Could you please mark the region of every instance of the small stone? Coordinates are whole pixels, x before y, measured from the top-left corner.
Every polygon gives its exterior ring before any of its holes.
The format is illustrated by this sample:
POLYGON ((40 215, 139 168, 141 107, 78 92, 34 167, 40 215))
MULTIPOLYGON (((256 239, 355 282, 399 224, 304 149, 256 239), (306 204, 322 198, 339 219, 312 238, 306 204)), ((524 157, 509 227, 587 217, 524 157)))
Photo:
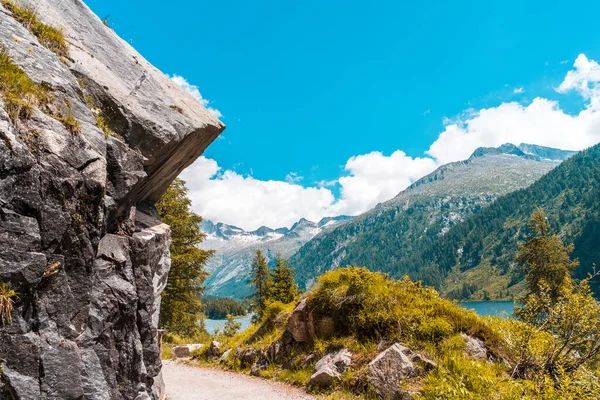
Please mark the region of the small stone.
POLYGON ((310 379, 310 385, 317 386, 323 388, 327 388, 331 386, 335 380, 340 379, 341 375, 335 368, 334 366, 328 364, 315 372, 310 379))
POLYGON ((232 351, 232 349, 228 349, 221 355, 220 360, 223 361, 227 360, 232 351))
POLYGON ((207 352, 208 357, 220 357, 221 355, 221 344, 217 341, 212 341, 207 352))
POLYGON ((188 345, 184 345, 174 346, 172 349, 172 355, 176 358, 187 358, 191 356, 191 352, 196 351, 194 350, 201 349, 204 345, 202 344, 186 344, 188 345))
POLYGON ((348 349, 343 348, 337 352, 328 354, 318 361, 315 366, 315 372, 311 377, 311 385, 318 386, 324 388, 329 387, 335 380, 340 378, 342 374, 348 370, 352 362, 351 358, 352 354, 348 349))

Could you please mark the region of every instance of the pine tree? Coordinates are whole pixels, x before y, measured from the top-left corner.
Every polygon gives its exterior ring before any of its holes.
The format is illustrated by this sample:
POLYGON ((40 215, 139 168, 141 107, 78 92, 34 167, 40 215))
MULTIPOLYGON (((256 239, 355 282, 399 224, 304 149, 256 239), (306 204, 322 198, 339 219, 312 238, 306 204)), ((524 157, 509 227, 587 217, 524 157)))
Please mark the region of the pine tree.
POLYGON ((289 266, 287 261, 282 258, 280 254, 277 254, 276 261, 276 268, 273 270, 272 277, 273 282, 271 292, 271 296, 273 300, 279 301, 285 304, 290 303, 295 299, 298 293, 298 288, 295 282, 294 275, 294 270, 289 266))
POLYGON ((570 255, 574 249, 573 245, 565 245, 559 236, 551 233, 550 226, 543 209, 539 208, 534 211, 529 224, 532 234, 526 243, 520 245, 516 260, 522 265, 522 269, 526 274, 526 280, 528 287, 528 296, 532 294, 539 294, 542 284, 547 285, 552 299, 556 298, 561 288, 568 283, 573 270, 579 265, 578 260, 571 260, 570 255))
POLYGON ((269 271, 267 260, 264 254, 259 250, 257 250, 251 266, 251 278, 248 282, 254 287, 253 293, 249 297, 250 306, 255 315, 255 319, 260 319, 263 315, 270 295, 271 283, 271 275, 269 271))
POLYGON ((600 360, 600 303, 593 297, 589 284, 599 274, 595 272, 586 279, 579 281, 571 279, 572 270, 579 264, 577 260, 571 260, 569 255, 574 249, 573 245, 565 246, 559 237, 550 233, 550 227, 542 209, 536 209, 533 214, 530 223, 533 234, 526 243, 521 245, 516 259, 524 266, 529 292, 521 302, 523 305, 515 308, 515 314, 519 320, 525 322, 514 337, 513 341, 517 356, 512 376, 531 379, 546 374, 559 386, 565 375, 574 373, 587 363, 595 366, 600 360), (540 331, 547 335, 539 339, 540 331))
POLYGON ((205 236, 200 229, 202 218, 191 210, 191 201, 187 196, 187 189, 183 180, 177 178, 171 185, 156 205, 157 210, 163 222, 170 226, 172 233, 172 243, 170 248, 171 264, 167 285, 163 293, 160 316, 160 325, 169 331, 182 336, 192 336, 200 332, 202 328, 197 322, 202 316, 202 305, 200 300, 202 295, 203 285, 207 275, 205 269, 206 263, 213 252, 201 249, 197 246, 204 240, 205 236))
POLYGON ((223 334, 228 337, 233 337, 241 328, 241 322, 236 321, 234 316, 230 314, 229 313, 226 317, 227 320, 224 326, 223 330, 223 334))

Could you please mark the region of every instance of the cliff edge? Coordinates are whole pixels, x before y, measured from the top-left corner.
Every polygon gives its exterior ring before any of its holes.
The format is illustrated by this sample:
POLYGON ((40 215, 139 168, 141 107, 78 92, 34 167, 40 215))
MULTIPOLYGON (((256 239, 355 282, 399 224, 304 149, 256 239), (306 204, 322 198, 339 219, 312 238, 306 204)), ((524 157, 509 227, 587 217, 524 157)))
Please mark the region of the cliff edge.
POLYGON ((0 399, 158 399, 161 362, 156 336, 161 293, 169 271, 170 228, 160 222, 153 206, 175 177, 193 162, 222 131, 225 126, 197 101, 149 63, 99 19, 82 1, 22 0, 15 2, 0 0, 0 58, 8 74, 22 74, 14 81, 36 90, 13 98, 16 86, 8 87, 6 75, 0 83, 0 281, 16 291, 11 323, 0 324, 0 399), (52 48, 38 26, 54 27, 64 37, 65 49, 52 48), (43 98, 31 98, 43 92, 43 98))

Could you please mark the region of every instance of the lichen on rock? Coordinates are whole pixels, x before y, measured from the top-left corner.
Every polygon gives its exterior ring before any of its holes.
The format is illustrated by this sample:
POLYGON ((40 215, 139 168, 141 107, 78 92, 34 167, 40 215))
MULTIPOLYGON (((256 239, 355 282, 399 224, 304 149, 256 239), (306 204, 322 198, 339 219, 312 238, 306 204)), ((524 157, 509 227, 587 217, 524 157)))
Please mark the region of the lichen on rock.
POLYGON ((10 10, 0 4, 0 42, 13 62, 36 84, 47 89, 53 98, 47 110, 34 107, 26 120, 13 120, 6 111, 6 105, 0 99, 0 280, 9 283, 18 292, 12 325, 0 329, 0 399, 112 399, 157 398, 153 386, 162 366, 156 337, 160 296, 169 272, 170 229, 159 220, 153 205, 183 168, 191 164, 225 127, 192 97, 154 67, 101 22, 82 1, 20 0, 17 5, 37 10, 37 17, 45 24, 60 28, 69 47, 67 60, 43 45, 10 10), (110 129, 119 136, 106 136, 86 102, 86 96, 110 115, 110 129), (77 133, 55 117, 65 106, 78 127, 77 133), (170 108, 176 103, 184 112, 170 108))

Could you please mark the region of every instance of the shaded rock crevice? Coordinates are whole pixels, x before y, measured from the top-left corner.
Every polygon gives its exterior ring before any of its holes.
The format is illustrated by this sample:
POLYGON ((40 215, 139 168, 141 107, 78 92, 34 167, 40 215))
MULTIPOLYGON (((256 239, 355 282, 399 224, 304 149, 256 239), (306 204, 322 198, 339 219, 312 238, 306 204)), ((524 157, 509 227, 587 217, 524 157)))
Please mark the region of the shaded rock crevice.
POLYGON ((17 293, 12 325, 0 326, 0 399, 148 399, 160 397, 160 390, 152 390, 160 376, 161 362, 156 336, 161 293, 166 284, 169 268, 170 229, 159 220, 153 205, 181 171, 192 163, 225 127, 197 101, 149 63, 94 15, 82 1, 18 0, 18 4, 34 8, 43 22, 61 28, 69 45, 70 59, 62 59, 46 48, 0 4, 0 45, 33 82, 50 88, 53 101, 44 109, 33 109, 29 119, 11 120, 0 97, 0 281, 10 283, 17 293), (105 136, 84 96, 90 96, 110 117, 110 127, 119 137, 105 136), (81 129, 73 133, 51 113, 65 109, 66 104, 81 129), (183 112, 170 108, 175 103, 183 112))

